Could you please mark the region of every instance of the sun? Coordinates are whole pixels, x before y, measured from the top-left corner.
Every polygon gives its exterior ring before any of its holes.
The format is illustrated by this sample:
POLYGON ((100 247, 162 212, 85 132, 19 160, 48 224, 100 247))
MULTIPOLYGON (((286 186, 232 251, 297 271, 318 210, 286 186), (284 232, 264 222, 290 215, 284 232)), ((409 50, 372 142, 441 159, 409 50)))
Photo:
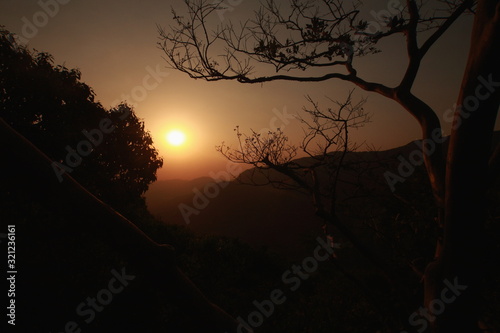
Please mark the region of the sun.
POLYGON ((169 144, 173 146, 178 146, 182 145, 185 141, 186 140, 186 136, 182 131, 178 130, 170 130, 166 135, 166 139, 169 144))

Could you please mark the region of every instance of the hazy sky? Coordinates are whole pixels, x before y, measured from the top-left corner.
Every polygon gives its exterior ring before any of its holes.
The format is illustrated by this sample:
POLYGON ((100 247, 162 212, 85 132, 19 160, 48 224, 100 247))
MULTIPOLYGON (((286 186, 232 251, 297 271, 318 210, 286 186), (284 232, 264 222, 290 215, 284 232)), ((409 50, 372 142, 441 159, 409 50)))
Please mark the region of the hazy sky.
MULTIPOLYGON (((158 40, 157 24, 165 27, 172 23, 171 6, 177 8, 180 15, 185 8, 181 0, 154 0, 142 1, 120 0, 44 0, 38 1, 0 0, 0 24, 18 35, 28 37, 29 47, 53 54, 55 63, 82 70, 82 80, 94 89, 98 100, 106 107, 113 106, 144 83, 144 79, 154 71, 156 79, 150 77, 147 82, 150 89, 140 100, 128 97, 128 102, 136 102, 136 112, 151 133, 165 165, 158 175, 159 179, 183 178, 189 179, 219 172, 227 167, 227 163, 213 148, 223 141, 234 142, 234 128, 237 124, 244 130, 251 128, 257 131, 278 124, 290 137, 292 142, 298 142, 301 133, 297 121, 285 115, 298 114, 307 103, 304 97, 307 93, 319 101, 322 106, 330 106, 324 96, 342 99, 353 86, 347 83, 336 81, 317 83, 272 82, 261 85, 245 85, 234 82, 208 82, 193 80, 182 74, 168 69, 156 44, 158 40), (165 135, 172 128, 184 129, 188 137, 187 143, 179 148, 173 148, 166 144, 165 135), (34 30, 27 26, 34 23, 40 26, 34 30)), ((469 17, 458 20, 453 27, 433 48, 423 63, 414 92, 433 107, 440 114, 453 105, 456 99, 468 51, 471 21, 469 17)), ((395 103, 384 98, 358 90, 360 96, 369 97, 365 109, 372 114, 372 123, 352 133, 353 140, 366 141, 377 148, 386 149, 405 144, 421 136, 419 127, 414 119, 395 103)), ((381 44, 382 53, 368 57, 359 62, 359 73, 366 79, 393 85, 399 81, 407 61, 402 38, 396 37, 381 44)), ((238 20, 251 14, 257 5, 257 1, 225 0, 230 4, 239 4, 223 14, 224 19, 238 20)), ((388 1, 365 1, 370 4, 368 11, 386 9, 388 1)), ((449 133, 449 125, 443 122, 445 134, 449 133)))

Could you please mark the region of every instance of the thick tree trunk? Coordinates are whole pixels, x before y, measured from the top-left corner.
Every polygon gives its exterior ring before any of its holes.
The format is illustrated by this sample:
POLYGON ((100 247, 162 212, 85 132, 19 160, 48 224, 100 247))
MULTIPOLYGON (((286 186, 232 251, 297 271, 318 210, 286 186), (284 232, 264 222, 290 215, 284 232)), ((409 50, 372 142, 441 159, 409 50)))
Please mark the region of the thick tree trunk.
POLYGON ((63 174, 64 182, 59 182, 48 158, 31 143, 10 127, 4 120, 0 117, 0 138, 2 143, 0 153, 4 160, 1 168, 3 177, 2 186, 6 191, 20 191, 29 199, 42 204, 52 211, 77 217, 70 220, 71 226, 75 230, 90 231, 97 237, 104 240, 116 248, 123 256, 142 275, 154 283, 159 293, 169 301, 176 303, 211 332, 236 332, 238 323, 226 313, 210 302, 176 266, 172 248, 155 242, 129 221, 90 193, 67 174, 63 174))
POLYGON ((425 304, 428 310, 435 318, 431 325, 434 332, 479 332, 478 324, 480 305, 479 299, 481 282, 484 270, 482 263, 485 242, 486 194, 489 181, 488 162, 491 151, 491 140, 500 100, 500 4, 499 0, 484 0, 479 2, 473 28, 470 53, 457 103, 458 107, 454 119, 447 159, 446 173, 444 242, 442 250, 436 261, 427 267, 425 277, 425 304), (456 294, 448 293, 450 283, 458 289, 456 294))

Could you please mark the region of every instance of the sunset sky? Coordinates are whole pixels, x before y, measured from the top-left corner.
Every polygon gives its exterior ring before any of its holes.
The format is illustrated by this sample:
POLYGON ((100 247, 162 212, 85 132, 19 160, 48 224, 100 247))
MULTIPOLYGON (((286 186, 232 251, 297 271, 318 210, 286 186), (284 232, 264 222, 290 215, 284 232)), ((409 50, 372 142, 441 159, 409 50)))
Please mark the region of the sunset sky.
MULTIPOLYGON (((245 85, 234 82, 207 82, 191 79, 181 73, 168 69, 156 44, 158 40, 157 24, 166 27, 173 24, 171 10, 172 5, 181 15, 185 8, 182 0, 155 0, 141 1, 119 0, 60 0, 58 12, 49 16, 47 23, 30 30, 27 22, 33 23, 43 9, 41 3, 55 3, 56 0, 36 1, 2 0, 0 4, 0 24, 18 35, 27 37, 30 48, 51 53, 55 58, 55 63, 82 70, 82 80, 94 89, 98 100, 108 109, 123 100, 136 104, 135 110, 152 135, 156 146, 164 160, 164 167, 158 173, 158 179, 192 179, 225 170, 228 162, 214 150, 223 141, 230 143, 235 139, 233 128, 238 124, 244 132, 251 128, 257 131, 278 124, 290 137, 290 141, 299 143, 301 133, 297 121, 288 115, 298 114, 307 103, 304 97, 307 93, 325 107, 330 106, 325 96, 342 99, 353 86, 339 81, 316 83, 273 82, 262 85, 245 85), (178 146, 169 145, 166 138, 168 132, 174 128, 186 134, 186 141, 178 146), (137 86, 143 86, 147 75, 147 95, 139 101, 129 96, 137 86)), ((468 16, 459 20, 431 50, 422 66, 414 93, 428 103, 440 114, 454 105, 467 57, 472 17, 468 16)), ((372 122, 365 127, 352 132, 353 141, 364 141, 380 149, 386 149, 405 144, 420 137, 420 129, 415 120, 395 103, 384 98, 357 90, 357 96, 369 97, 365 108, 372 116, 372 122)), ((383 52, 360 60, 357 66, 362 77, 394 86, 400 79, 407 61, 403 40, 400 35, 379 45, 383 52)), ((220 17, 236 21, 248 17, 257 6, 257 1, 229 1, 237 6, 220 17)), ((387 0, 369 2, 367 13, 387 8, 387 0)), ((443 122, 444 133, 449 135, 449 124, 443 122)))

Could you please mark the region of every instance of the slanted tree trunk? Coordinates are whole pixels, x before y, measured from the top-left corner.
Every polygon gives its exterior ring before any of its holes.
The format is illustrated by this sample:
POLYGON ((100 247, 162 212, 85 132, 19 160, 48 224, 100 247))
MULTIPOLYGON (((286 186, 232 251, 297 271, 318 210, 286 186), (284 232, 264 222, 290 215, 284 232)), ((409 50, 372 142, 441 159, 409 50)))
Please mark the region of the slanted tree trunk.
POLYGON ((159 294, 167 300, 178 305, 207 331, 214 332, 236 332, 238 323, 226 313, 208 300, 200 291, 180 270, 175 263, 173 250, 170 246, 157 244, 132 223, 90 193, 66 173, 63 182, 59 182, 48 158, 30 142, 10 127, 4 120, 0 117, 0 154, 4 161, 1 167, 3 179, 2 183, 7 191, 21 191, 25 196, 45 205, 55 212, 59 212, 80 217, 69 222, 75 230, 90 231, 116 248, 123 256, 142 275, 154 283, 159 294))
MULTIPOLYGON (((478 5, 472 33, 470 52, 457 103, 458 107, 455 113, 448 153, 446 169, 444 237, 443 247, 436 261, 427 267, 425 277, 425 304, 429 311, 436 310, 439 305, 436 300, 443 300, 442 292, 448 286, 442 282, 446 279, 453 285, 455 280, 460 286, 459 295, 445 307, 443 314, 436 314, 432 327, 433 332, 479 332, 478 317, 481 305, 479 299, 484 269, 482 261, 485 255, 485 240, 486 198, 488 186, 490 182, 488 164, 491 148, 492 135, 500 101, 500 0, 481 0, 478 5)), ((447 299, 453 295, 448 292, 447 299)))

